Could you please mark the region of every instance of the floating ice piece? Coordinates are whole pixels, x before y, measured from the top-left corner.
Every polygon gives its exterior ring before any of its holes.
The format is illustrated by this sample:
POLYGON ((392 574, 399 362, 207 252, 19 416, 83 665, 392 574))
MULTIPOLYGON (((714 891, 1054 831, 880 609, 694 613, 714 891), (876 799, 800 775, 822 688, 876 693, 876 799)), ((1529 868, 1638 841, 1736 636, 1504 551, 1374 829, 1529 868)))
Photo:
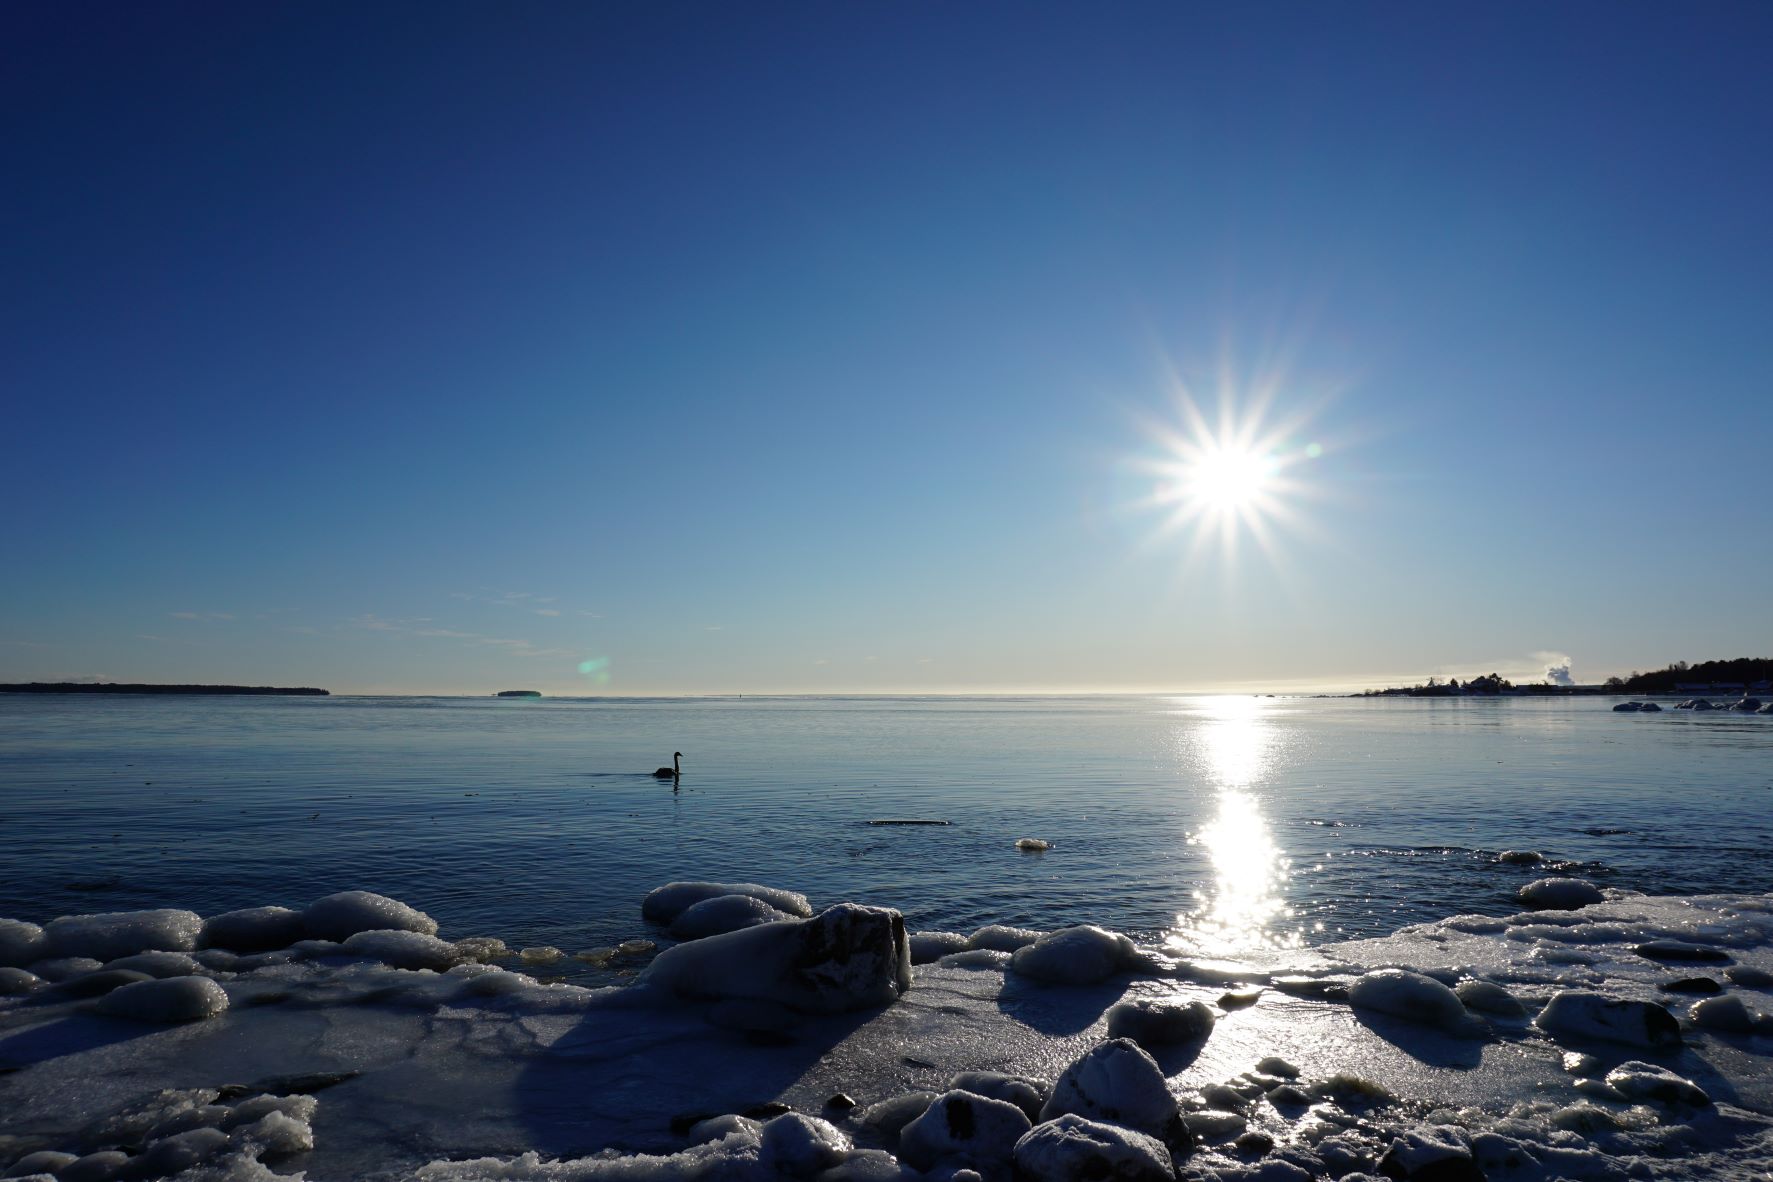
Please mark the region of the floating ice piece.
POLYGON ((1176 1003, 1145 999, 1118 1002, 1107 1012, 1107 1033, 1110 1038, 1129 1038, 1145 1047, 1205 1041, 1212 1032, 1216 1020, 1213 1009, 1201 1002, 1176 1003))
POLYGON ((169 1024, 200 1020, 215 1016, 228 1008, 228 994, 214 981, 205 977, 189 976, 159 980, 151 979, 123 986, 111 992, 97 1003, 100 1011, 108 1015, 147 1022, 169 1024))
POLYGON ((1606 1075, 1605 1082, 1630 1100, 1647 1100, 1668 1104, 1683 1104, 1696 1107, 1709 1106, 1712 1102, 1709 1096, 1693 1082, 1664 1067, 1638 1061, 1629 1061, 1618 1066, 1606 1075))
POLYGON ((1614 705, 1611 709, 1615 712, 1635 712, 1642 709, 1642 704, 1635 702, 1623 702, 1614 705))
POLYGON ((968 939, 967 946, 971 949, 984 949, 1012 953, 1025 946, 1033 943, 1044 934, 1040 931, 1003 925, 987 925, 974 932, 968 939))
MULTIPOLYGON (((486 963, 512 955, 511 951, 502 939, 494 937, 466 937, 453 942, 460 959, 467 962, 486 963)), ((583 959, 583 954, 578 958, 583 959)))
POLYGON ((1469 979, 1459 983, 1455 988, 1455 993, 1460 1002, 1469 1010, 1479 1011, 1509 1018, 1523 1018, 1527 1016, 1526 1007, 1505 988, 1492 982, 1474 979, 1469 979))
POLYGON ((1080 925, 1047 933, 1013 953, 1011 968, 1021 975, 1054 984, 1073 985, 1096 984, 1131 966, 1137 950, 1126 936, 1091 925, 1080 925))
POLYGON ((236 910, 216 915, 205 920, 201 943, 205 948, 220 948, 239 953, 252 953, 286 948, 304 938, 307 932, 301 912, 283 906, 262 906, 236 910))
POLYGON ((1697 1003, 1691 1008, 1690 1015, 1695 1025, 1702 1028, 1730 1033, 1751 1033, 1769 1028, 1769 1019, 1751 1011, 1739 996, 1733 994, 1708 998, 1697 1003))
POLYGON ((785 1113, 764 1123, 760 1133, 760 1164, 774 1176, 807 1177, 841 1162, 850 1147, 849 1139, 828 1121, 798 1113, 785 1113))
POLYGON ((1168 1150, 1159 1140, 1139 1132, 1069 1114, 1035 1127, 1014 1145, 1013 1158, 1017 1176, 1033 1182, 1097 1182, 1107 1179, 1117 1182, 1172 1182, 1176 1175, 1168 1150))
POLYGON ((949 1082, 949 1089, 957 1089, 981 1096, 1014 1104, 1026 1114, 1031 1122, 1037 1120, 1049 1090, 1044 1084, 1022 1077, 987 1071, 971 1071, 957 1074, 949 1082))
POLYGON ((1410 1130, 1394 1140, 1380 1161, 1377 1171, 1386 1177, 1404 1179, 1421 1178, 1458 1182, 1462 1179, 1480 1179, 1484 1176, 1473 1161, 1467 1133, 1451 1126, 1441 1125, 1410 1130))
POLYGON ((1388 968, 1365 974, 1352 985, 1349 991, 1349 1002, 1356 1007, 1377 1011, 1459 1035, 1474 1035, 1483 1033, 1482 1024, 1470 1015, 1454 990, 1428 976, 1402 969, 1388 968))
POLYGON ((525 964, 540 965, 554 964, 564 958, 565 954, 561 949, 550 945, 539 945, 522 948, 517 955, 525 964))
POLYGON ((750 998, 775 1001, 801 1011, 836 1012, 888 1004, 912 986, 911 963, 902 917, 898 911, 840 903, 809 919, 766 924, 678 945, 659 954, 641 975, 641 981, 678 996, 713 999, 750 998))
POLYGON ((349 936, 342 944, 347 952, 373 958, 398 969, 444 971, 461 962, 463 958, 455 944, 421 932, 404 930, 379 930, 360 932, 349 936))
POLYGON ((438 924, 426 914, 400 901, 367 891, 355 890, 329 895, 309 905, 302 914, 305 928, 311 938, 341 942, 360 932, 386 930, 405 930, 435 936, 438 924))
POLYGON ((806 896, 795 892, 749 883, 719 883, 699 881, 670 882, 649 892, 642 903, 642 918, 667 927, 690 907, 702 901, 729 895, 743 895, 758 899, 775 908, 796 917, 810 917, 813 913, 806 896))
POLYGON ((202 928, 202 919, 194 911, 163 909, 61 917, 52 921, 43 931, 52 955, 59 957, 92 957, 102 962, 149 950, 192 951, 202 928))
POLYGON ((1731 957, 1721 950, 1710 946, 1663 938, 1639 944, 1633 950, 1641 957, 1666 962, 1711 963, 1728 963, 1731 957))
POLYGON ((794 918, 789 913, 753 896, 740 894, 730 894, 702 900, 683 910, 669 926, 670 935, 681 940, 693 940, 770 922, 794 918))
POLYGON ((0 919, 0 967, 13 968, 22 968, 36 961, 48 958, 49 948, 42 929, 39 925, 25 921, 10 919, 0 919))
POLYGON ((944 819, 922 818, 884 818, 870 820, 866 823, 872 826, 947 826, 952 823, 944 819))
POLYGON ((1051 843, 1041 839, 1024 837, 1017 840, 1015 844, 1016 848, 1024 852, 1044 852, 1051 849, 1051 843))
POLYGON ((1536 880, 1520 888, 1517 898, 1525 905, 1535 908, 1558 910, 1570 910, 1605 901, 1603 893, 1591 883, 1583 879, 1554 877, 1536 880))
POLYGON ((1132 1040, 1123 1038, 1106 1041, 1087 1052, 1062 1073, 1040 1115, 1043 1122, 1070 1113, 1094 1120, 1105 1120, 1155 1135, 1172 1146, 1184 1146, 1191 1141, 1180 1121, 1176 1103, 1156 1062, 1132 1040))
POLYGON ((909 936, 909 945, 914 965, 931 963, 948 954, 965 950, 969 946, 967 937, 957 933, 927 931, 914 933, 909 936))
POLYGON ((1498 854, 1497 859, 1498 863, 1521 865, 1536 864, 1544 860, 1542 854, 1536 851, 1505 850, 1498 854))
POLYGON ((1682 1042, 1678 1023, 1666 1009, 1654 1003, 1619 999, 1590 991, 1568 990, 1556 993, 1535 1021, 1538 1026, 1552 1036, 1592 1039, 1648 1047, 1678 1046, 1682 1042))
POLYGON ((1009 1160, 1016 1142, 1033 1127, 1027 1114, 1015 1104, 956 1089, 938 1096, 921 1115, 904 1127, 900 1135, 901 1158, 919 1169, 929 1170, 939 1162, 990 1169, 1009 1160))

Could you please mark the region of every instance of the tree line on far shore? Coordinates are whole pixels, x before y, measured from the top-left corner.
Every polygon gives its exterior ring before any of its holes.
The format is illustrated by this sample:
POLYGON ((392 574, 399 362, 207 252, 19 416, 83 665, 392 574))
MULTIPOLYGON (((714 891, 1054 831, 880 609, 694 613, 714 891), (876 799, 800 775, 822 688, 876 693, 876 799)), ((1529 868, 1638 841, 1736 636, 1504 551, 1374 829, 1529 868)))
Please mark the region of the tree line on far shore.
POLYGON ((1606 684, 1608 689, 1623 693, 1642 694, 1675 693, 1678 686, 1719 683, 1748 685, 1773 679, 1773 658, 1745 658, 1705 661, 1694 664, 1678 661, 1662 669, 1645 673, 1633 672, 1626 678, 1612 677, 1606 684))

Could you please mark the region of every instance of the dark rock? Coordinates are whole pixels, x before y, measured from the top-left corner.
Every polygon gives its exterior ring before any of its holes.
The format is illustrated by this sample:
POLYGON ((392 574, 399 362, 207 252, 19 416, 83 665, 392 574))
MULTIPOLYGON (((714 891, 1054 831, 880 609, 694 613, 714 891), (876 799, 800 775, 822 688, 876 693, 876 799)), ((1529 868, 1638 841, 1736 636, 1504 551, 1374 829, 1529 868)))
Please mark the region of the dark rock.
POLYGON ((1723 991, 1722 985, 1713 979, 1704 977, 1691 977, 1678 979, 1660 984, 1659 989, 1666 992, 1701 995, 1716 995, 1723 991))
POLYGON ((1727 954, 1716 948, 1669 939, 1658 939, 1636 946, 1635 951, 1639 956, 1663 962, 1728 963, 1731 959, 1727 954))
POLYGON ((857 1107, 857 1101, 846 1093, 838 1092, 825 1101, 825 1107, 830 1110, 845 1112, 857 1107))
POLYGON ((1239 1135, 1233 1142, 1233 1146, 1240 1152, 1254 1156, 1263 1156, 1273 1151, 1275 1144, 1273 1137, 1266 1133, 1252 1130, 1239 1135))

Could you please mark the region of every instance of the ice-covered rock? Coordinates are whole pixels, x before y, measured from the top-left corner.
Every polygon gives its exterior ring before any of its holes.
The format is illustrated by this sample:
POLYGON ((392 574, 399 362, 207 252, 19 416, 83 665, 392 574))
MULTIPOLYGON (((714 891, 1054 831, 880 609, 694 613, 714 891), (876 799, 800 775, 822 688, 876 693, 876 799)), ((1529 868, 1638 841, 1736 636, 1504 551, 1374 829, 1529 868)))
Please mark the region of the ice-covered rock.
POLYGON ((687 1136, 688 1143, 695 1144, 721 1139, 734 1133, 756 1136, 761 1132, 761 1122, 739 1114, 727 1114, 701 1120, 690 1127, 687 1136))
POLYGON ((850 1146, 848 1138, 828 1121, 798 1113, 786 1113, 763 1123, 760 1134, 759 1163, 776 1177, 807 1178, 842 1161, 850 1146))
POLYGON ((807 897, 796 892, 749 883, 721 883, 697 881, 670 882, 649 892, 642 902, 643 919, 668 927, 687 909, 703 901, 730 895, 741 895, 755 898, 778 910, 799 918, 810 917, 813 913, 807 897))
POLYGON ((1639 1061, 1628 1061, 1606 1073, 1605 1082, 1621 1095, 1630 1100, 1644 1100, 1667 1104, 1682 1104, 1694 1107, 1708 1107, 1712 1102, 1709 1096, 1693 1082, 1667 1068, 1639 1061))
POLYGON ((192 951, 202 930, 202 919, 195 912, 172 909, 160 909, 60 917, 52 921, 43 931, 50 950, 55 957, 89 957, 104 962, 148 950, 192 951))
POLYGON ((50 955, 43 928, 36 924, 20 920, 0 918, 0 968, 23 968, 38 960, 47 959, 50 955))
POLYGON ((47 982, 25 969, 11 966, 0 968, 0 997, 25 995, 45 986, 47 982))
POLYGON ((1210 1109, 1190 1111, 1183 1114, 1183 1120, 1192 1136, 1203 1141, 1222 1141, 1231 1139, 1245 1131, 1249 1119, 1240 1112, 1229 1109, 1210 1109))
POLYGON ((417 931, 405 930, 374 930, 355 933, 343 941, 344 951, 372 958, 399 969, 444 971, 461 962, 463 958, 455 944, 417 931))
POLYGON ((1481 1034, 1483 1025, 1469 1014, 1456 992, 1434 978, 1403 969, 1387 968, 1365 974, 1350 987, 1349 1002, 1356 1007, 1376 1011, 1459 1035, 1481 1034))
POLYGON ((1032 1182, 1173 1182, 1176 1175, 1168 1149, 1158 1139, 1134 1130, 1067 1114, 1033 1128, 1014 1145, 1013 1158, 1017 1176, 1032 1182))
POLYGON ((663 951, 642 973, 640 981, 677 996, 708 999, 751 998, 773 1001, 804 1011, 829 1013, 888 1004, 912 986, 911 963, 902 917, 898 911, 841 903, 809 919, 764 924, 687 943, 663 951))
POLYGON ((968 937, 967 948, 1012 953, 1025 946, 1034 943, 1043 933, 1036 930, 994 924, 982 927, 968 937))
POLYGON ((1154 1060, 1131 1039, 1117 1038, 1095 1046, 1071 1065, 1059 1078, 1040 1114, 1043 1123, 1069 1113, 1093 1120, 1109 1121, 1152 1134, 1173 1146, 1188 1143, 1189 1137, 1179 1119, 1177 1102, 1168 1090, 1163 1073, 1154 1060))
POLYGON ((310 904, 302 913, 305 930, 311 938, 341 942, 360 932, 387 930, 413 931, 428 935, 436 935, 438 925, 428 915, 400 901, 367 891, 354 890, 332 894, 310 904))
POLYGON ((54 987, 58 996, 73 998, 92 998, 101 996, 125 985, 154 980, 149 974, 128 970, 101 970, 69 978, 54 987))
POLYGON ((238 953, 253 953, 286 948, 307 936, 302 912, 282 906, 260 906, 221 913, 205 920, 200 944, 206 948, 219 948, 238 953))
POLYGON ((987 1071, 969 1071, 956 1074, 949 1082, 949 1088, 961 1090, 992 1099, 1011 1103, 1022 1109, 1031 1122, 1039 1119, 1040 1110, 1046 1099, 1049 1090, 1044 1084, 1022 1077, 987 1071))
POLYGON ((1756 966, 1744 965, 1734 965, 1724 970, 1724 975, 1733 983, 1742 987, 1764 989, 1773 988, 1773 972, 1756 966))
POLYGON ((990 1169, 1009 1160, 1016 1142, 1031 1128, 1031 1120, 1018 1105, 956 1089, 938 1096, 922 1114, 902 1129, 899 1142, 902 1158, 919 1169, 929 1170, 939 1162, 990 1169))
POLYGON ((1735 993, 1703 999, 1690 1008, 1690 1016, 1694 1024, 1701 1028, 1729 1033, 1744 1034, 1770 1029, 1769 1019, 1752 1011, 1735 993))
POLYGON ((941 956, 936 963, 942 967, 949 968, 1007 971, 1012 959, 1012 953, 990 949, 969 949, 964 951, 941 956))
POLYGON ((1132 941, 1125 936, 1093 925, 1079 925, 1047 933, 1016 951, 1012 956, 1011 969, 1021 975, 1053 984, 1081 985, 1098 983, 1131 966, 1137 953, 1132 941))
POLYGON ((1461 1129, 1445 1125, 1411 1130, 1394 1139, 1379 1163, 1378 1172, 1388 1178, 1417 1180, 1421 1182, 1482 1182, 1485 1176, 1473 1160, 1467 1134, 1461 1129))
POLYGON ((41 1150, 27 1154, 13 1163, 5 1173, 5 1178, 20 1178, 38 1175, 54 1175, 78 1159, 75 1154, 51 1150, 41 1150))
POLYGON ((1493 982, 1476 979, 1467 979, 1458 984, 1454 991, 1458 999, 1468 1010, 1479 1011, 1506 1018, 1526 1018, 1527 1008, 1504 987, 1493 982))
POLYGON ((886 1137, 896 1137, 905 1126, 922 1114, 936 1098, 935 1091, 917 1090, 886 1099, 864 1109, 859 1117, 860 1123, 886 1137))
POLYGON ((103 966, 101 961, 90 957, 59 957, 35 962, 28 966, 30 972, 42 979, 54 983, 59 983, 77 976, 100 970, 103 966))
POLYGON ((199 971, 201 966, 191 955, 180 952, 157 951, 140 953, 119 958, 104 965, 104 970, 124 970, 144 973, 152 977, 161 978, 190 975, 199 971))
POLYGON ((1646 1047, 1678 1046, 1682 1042, 1678 1023, 1664 1007, 1650 1002, 1621 999, 1590 991, 1567 990, 1556 993, 1537 1018, 1535 1023, 1554 1038, 1592 1039, 1646 1047))
POLYGON ((1135 999, 1118 1003, 1107 1012, 1107 1033, 1110 1038, 1129 1038, 1146 1047, 1203 1041, 1211 1035, 1216 1019, 1215 1011, 1202 1002, 1175 1003, 1146 999, 1135 999))
POLYGON ((909 945, 914 966, 931 963, 949 954, 967 950, 968 940, 966 936, 956 933, 933 931, 924 931, 910 934, 909 945))
POLYGON ((214 981, 205 977, 188 976, 165 979, 152 979, 126 985, 111 992, 97 1003, 100 1011, 108 1015, 147 1022, 168 1024, 195 1021, 212 1017, 228 1008, 228 994, 214 981))
POLYGON ((1606 901, 1604 894, 1589 881, 1573 878, 1551 877, 1536 880, 1521 887, 1517 896, 1520 902, 1531 908, 1553 910, 1571 910, 1606 901))
POLYGON ((702 900, 683 910, 669 925, 669 935, 681 940, 693 940, 770 922, 794 918, 789 913, 751 895, 732 894, 702 900))
POLYGON ((60 1170, 56 1176, 58 1182, 109 1182, 120 1175, 129 1162, 129 1155, 119 1150, 103 1150, 84 1155, 60 1170))
POLYGON ((1660 938, 1635 945, 1635 953, 1644 958, 1663 962, 1686 963, 1728 963, 1731 958, 1727 953, 1715 947, 1667 938, 1660 938))

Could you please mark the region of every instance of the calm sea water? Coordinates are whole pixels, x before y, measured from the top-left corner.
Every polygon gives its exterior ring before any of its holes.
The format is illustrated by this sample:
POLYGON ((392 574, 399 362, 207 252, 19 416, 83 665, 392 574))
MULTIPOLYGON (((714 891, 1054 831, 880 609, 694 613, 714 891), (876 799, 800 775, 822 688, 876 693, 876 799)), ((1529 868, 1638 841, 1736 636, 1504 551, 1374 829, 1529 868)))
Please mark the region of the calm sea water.
POLYGON ((1367 935, 1459 911, 1505 911, 1515 888, 1541 871, 1495 863, 1496 851, 1528 848, 1572 863, 1597 882, 1659 893, 1773 890, 1773 716, 1611 713, 1611 699, 1395 700, 1150 697, 1032 698, 791 698, 501 701, 492 699, 71 697, 0 697, 0 915, 43 921, 60 914, 169 905, 213 912, 364 887, 406 900, 438 917, 446 935, 484 934, 577 950, 646 934, 637 907, 646 889, 674 878, 744 879, 803 889, 817 904, 847 899, 900 907, 914 929, 1092 921, 1210 953, 1367 935), (686 753, 679 786, 649 776, 676 749, 686 753), (949 826, 869 826, 870 819, 943 818, 949 826), (1025 835, 1053 843, 1042 855, 1014 848, 1025 835))

